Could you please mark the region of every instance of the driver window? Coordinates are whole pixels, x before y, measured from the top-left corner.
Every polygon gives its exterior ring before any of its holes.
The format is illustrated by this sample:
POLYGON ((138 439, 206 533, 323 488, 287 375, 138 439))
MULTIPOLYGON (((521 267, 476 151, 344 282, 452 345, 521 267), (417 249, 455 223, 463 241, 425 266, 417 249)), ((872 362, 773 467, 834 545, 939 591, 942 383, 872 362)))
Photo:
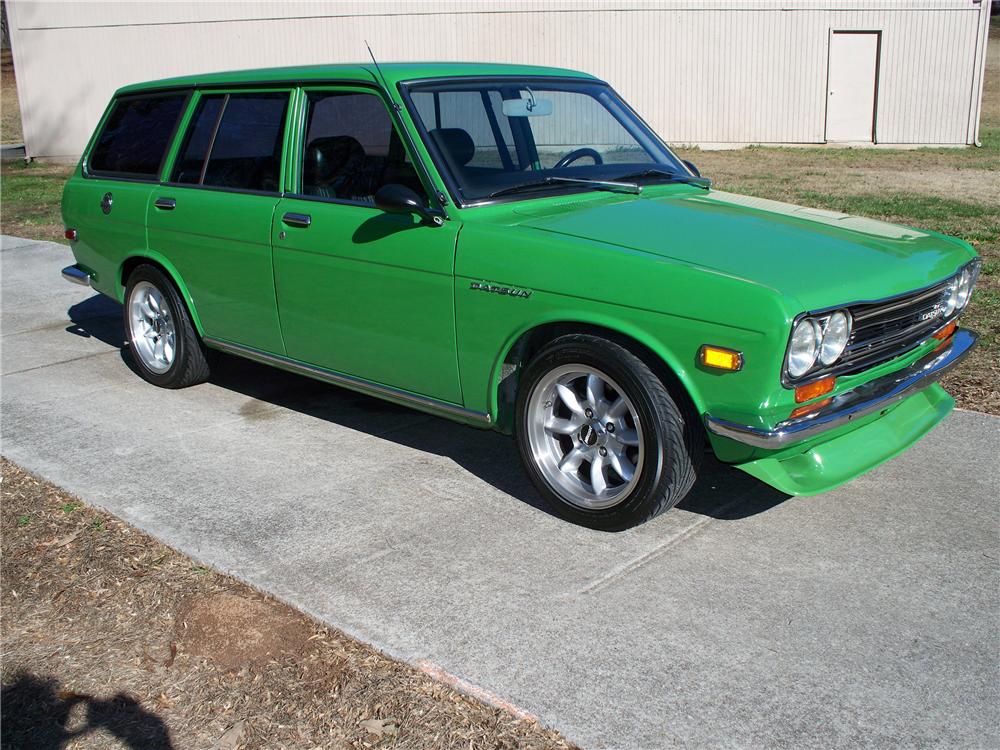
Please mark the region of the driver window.
POLYGON ((382 186, 395 183, 406 186, 419 195, 425 196, 425 190, 380 97, 374 94, 358 92, 310 92, 307 96, 306 133, 302 165, 302 194, 312 196, 374 205, 374 195, 382 186))

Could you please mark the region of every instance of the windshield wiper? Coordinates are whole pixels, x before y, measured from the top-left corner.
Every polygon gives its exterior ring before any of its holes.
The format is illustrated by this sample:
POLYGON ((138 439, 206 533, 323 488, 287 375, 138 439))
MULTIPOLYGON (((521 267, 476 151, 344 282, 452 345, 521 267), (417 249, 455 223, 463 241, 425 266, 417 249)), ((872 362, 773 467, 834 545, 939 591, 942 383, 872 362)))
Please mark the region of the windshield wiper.
POLYGON ((711 187, 711 180, 705 178, 688 175, 677 172, 671 172, 664 170, 652 168, 648 168, 640 171, 620 176, 615 178, 617 180, 637 180, 652 177, 661 177, 672 183, 689 184, 695 185, 706 188, 711 187))
POLYGON ((543 179, 514 185, 499 189, 489 194, 487 198, 493 198, 508 194, 547 187, 559 183, 582 184, 592 186, 599 189, 619 190, 637 194, 641 192, 641 187, 637 184, 628 182, 573 178, 550 176, 543 179))

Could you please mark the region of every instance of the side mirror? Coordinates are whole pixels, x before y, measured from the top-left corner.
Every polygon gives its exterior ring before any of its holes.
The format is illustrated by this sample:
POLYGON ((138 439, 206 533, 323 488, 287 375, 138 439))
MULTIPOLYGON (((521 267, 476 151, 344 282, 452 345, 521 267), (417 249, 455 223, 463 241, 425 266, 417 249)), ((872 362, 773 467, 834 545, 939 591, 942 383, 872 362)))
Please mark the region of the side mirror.
POLYGON ((424 205, 418 194, 411 189, 401 184, 390 183, 383 186, 375 193, 374 198, 375 207, 387 213, 418 215, 424 220, 437 226, 443 225, 443 219, 439 212, 430 209, 424 205))
POLYGON ((690 161, 684 160, 683 162, 688 169, 697 177, 701 177, 701 174, 697 167, 690 161))

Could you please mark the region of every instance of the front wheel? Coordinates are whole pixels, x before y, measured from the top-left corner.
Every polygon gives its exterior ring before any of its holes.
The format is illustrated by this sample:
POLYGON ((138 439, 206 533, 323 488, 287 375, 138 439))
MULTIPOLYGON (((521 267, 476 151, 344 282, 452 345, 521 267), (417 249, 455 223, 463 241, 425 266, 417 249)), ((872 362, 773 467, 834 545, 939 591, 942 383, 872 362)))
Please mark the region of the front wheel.
POLYGON ((172 282, 155 266, 145 264, 137 267, 130 275, 126 283, 125 302, 123 312, 127 338, 126 342, 138 371, 148 382, 167 388, 181 388, 203 382, 210 376, 209 353, 199 338, 184 303, 172 282))
POLYGON ((696 459, 700 456, 699 431, 684 415, 663 384, 642 360, 614 342, 591 335, 569 335, 556 340, 529 362, 519 382, 516 433, 521 457, 534 484, 557 514, 576 523, 598 529, 619 530, 641 523, 674 506, 688 493, 696 478, 696 459))

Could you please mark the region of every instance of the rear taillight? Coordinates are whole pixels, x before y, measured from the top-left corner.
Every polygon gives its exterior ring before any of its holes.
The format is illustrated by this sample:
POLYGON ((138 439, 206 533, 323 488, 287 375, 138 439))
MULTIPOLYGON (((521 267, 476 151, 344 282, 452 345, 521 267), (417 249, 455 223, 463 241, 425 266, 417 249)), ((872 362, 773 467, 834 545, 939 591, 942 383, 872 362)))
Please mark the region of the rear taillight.
POLYGON ((73 241, 77 241, 77 230, 73 229, 65 229, 64 235, 67 240, 73 241))

